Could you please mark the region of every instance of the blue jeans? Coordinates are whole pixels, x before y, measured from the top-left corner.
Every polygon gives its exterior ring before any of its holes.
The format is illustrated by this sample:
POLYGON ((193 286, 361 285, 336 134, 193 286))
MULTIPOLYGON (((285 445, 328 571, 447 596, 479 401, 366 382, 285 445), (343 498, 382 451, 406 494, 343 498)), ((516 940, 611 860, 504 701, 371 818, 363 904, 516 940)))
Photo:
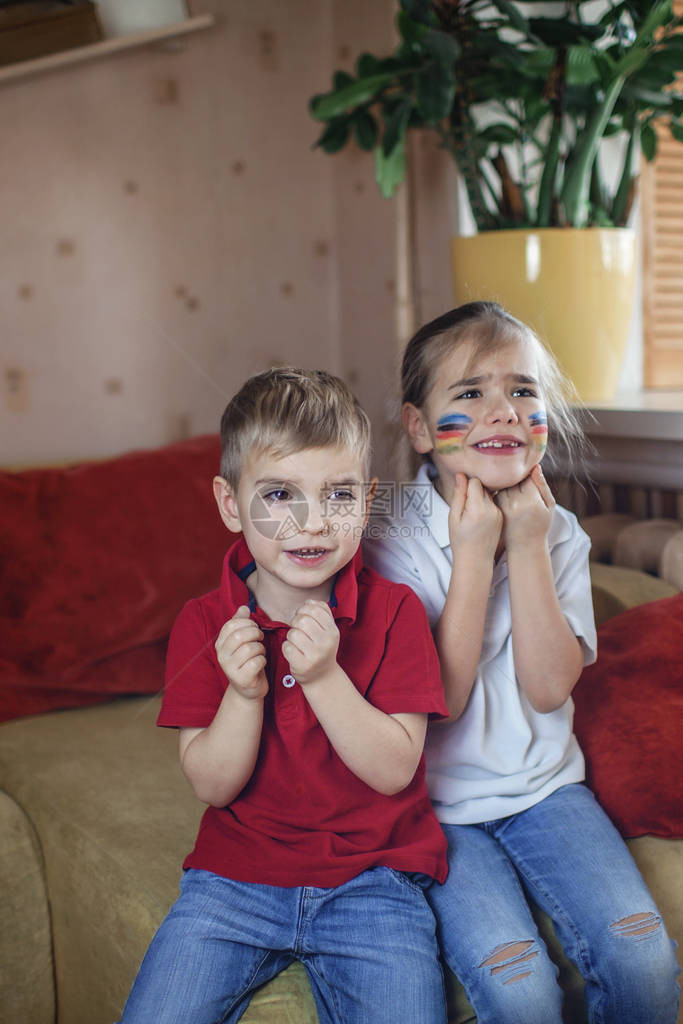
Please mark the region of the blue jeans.
POLYGON ((433 884, 427 893, 438 921, 439 937, 444 958, 463 984, 481 1024, 561 1024, 563 995, 557 981, 557 969, 548 955, 529 908, 527 897, 548 914, 566 954, 578 967, 586 982, 585 994, 590 1024, 675 1024, 678 1004, 678 970, 673 945, 651 896, 622 839, 585 785, 566 785, 530 809, 510 817, 478 825, 443 825, 449 844, 449 875, 444 885, 433 884))
POLYGON ((205 871, 187 870, 182 880, 180 896, 161 925, 146 954, 124 1010, 121 1024, 226 1024, 241 1018, 255 990, 297 959, 306 967, 321 1024, 395 1024, 400 1020, 416 1024, 444 1024, 446 1017, 445 996, 433 915, 420 887, 411 877, 389 868, 378 866, 335 888, 289 888, 238 882, 205 871))

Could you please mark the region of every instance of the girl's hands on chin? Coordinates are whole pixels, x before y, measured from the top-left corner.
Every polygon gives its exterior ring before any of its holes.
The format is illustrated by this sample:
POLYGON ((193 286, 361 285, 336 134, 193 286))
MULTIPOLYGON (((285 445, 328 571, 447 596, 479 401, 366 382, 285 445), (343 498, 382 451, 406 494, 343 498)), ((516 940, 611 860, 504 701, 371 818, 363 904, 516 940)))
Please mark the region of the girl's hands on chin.
POLYGON ((506 549, 532 547, 545 542, 551 524, 555 501, 539 465, 536 465, 528 476, 517 485, 498 491, 494 499, 503 516, 503 535, 506 549))
POLYGON ((455 486, 448 519, 449 537, 452 549, 471 552, 479 557, 494 559, 503 524, 503 514, 491 495, 483 486, 480 480, 473 477, 468 479, 464 473, 456 473, 455 486))

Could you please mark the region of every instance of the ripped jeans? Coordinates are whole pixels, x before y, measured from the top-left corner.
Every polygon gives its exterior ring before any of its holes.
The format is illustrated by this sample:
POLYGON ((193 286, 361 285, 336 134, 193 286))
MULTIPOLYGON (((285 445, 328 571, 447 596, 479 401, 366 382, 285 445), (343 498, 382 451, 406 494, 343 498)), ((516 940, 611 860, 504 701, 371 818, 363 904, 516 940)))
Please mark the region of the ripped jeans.
POLYGON ((623 840, 584 784, 566 785, 531 808, 510 817, 476 825, 442 825, 449 842, 449 875, 444 885, 433 884, 426 893, 437 918, 442 955, 463 984, 480 1024, 561 1024, 563 995, 557 981, 558 971, 548 955, 529 908, 527 897, 549 915, 566 954, 578 967, 586 982, 585 995, 589 1024, 676 1024, 679 992, 674 946, 667 934, 659 912, 623 840))

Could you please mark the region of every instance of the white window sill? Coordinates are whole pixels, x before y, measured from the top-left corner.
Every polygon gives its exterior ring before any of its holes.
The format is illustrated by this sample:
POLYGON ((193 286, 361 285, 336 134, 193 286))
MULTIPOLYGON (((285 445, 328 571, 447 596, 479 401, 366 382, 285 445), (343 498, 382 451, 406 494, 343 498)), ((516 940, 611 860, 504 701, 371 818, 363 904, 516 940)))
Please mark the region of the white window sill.
POLYGON ((614 401, 589 405, 587 410, 594 419, 588 418, 583 427, 597 450, 597 457, 591 461, 591 474, 596 481, 666 489, 678 491, 683 490, 683 391, 652 390, 617 396, 614 401))

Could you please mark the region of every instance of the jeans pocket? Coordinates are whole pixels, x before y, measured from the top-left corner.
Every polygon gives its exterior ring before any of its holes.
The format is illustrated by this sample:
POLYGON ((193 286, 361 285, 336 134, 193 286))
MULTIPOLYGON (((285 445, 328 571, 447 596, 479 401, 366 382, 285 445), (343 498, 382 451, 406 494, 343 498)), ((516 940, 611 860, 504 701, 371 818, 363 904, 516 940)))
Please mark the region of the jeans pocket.
POLYGON ((429 876, 416 872, 405 872, 386 866, 386 870, 403 886, 407 888, 412 892, 424 898, 425 890, 433 881, 429 876))

